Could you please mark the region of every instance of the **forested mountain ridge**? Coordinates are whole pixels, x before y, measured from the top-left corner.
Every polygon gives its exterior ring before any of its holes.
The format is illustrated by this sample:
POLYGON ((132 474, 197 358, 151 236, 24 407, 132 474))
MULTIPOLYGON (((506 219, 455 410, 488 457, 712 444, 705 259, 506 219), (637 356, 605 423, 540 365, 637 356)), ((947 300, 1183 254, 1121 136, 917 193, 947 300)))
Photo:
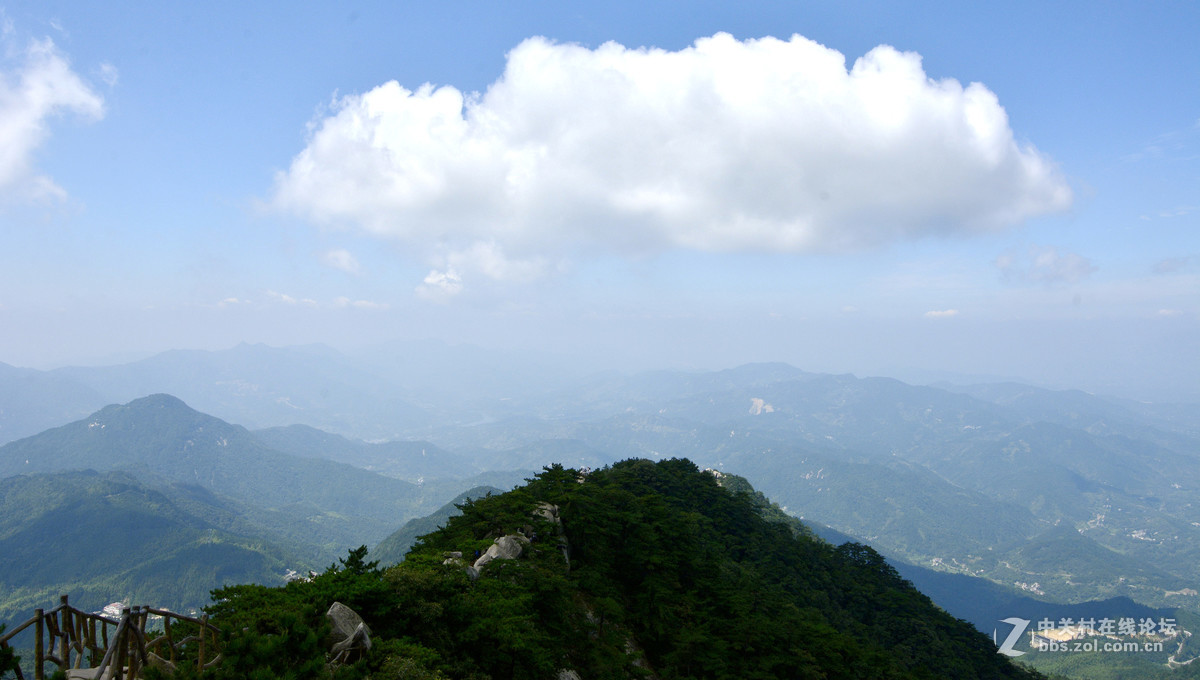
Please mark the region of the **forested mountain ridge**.
POLYGON ((241 516, 241 508, 196 487, 174 485, 146 486, 126 473, 83 471, 14 476, 0 480, 0 622, 21 618, 68 592, 76 605, 93 611, 113 601, 150 602, 182 612, 205 605, 210 590, 233 583, 251 582, 283 584, 287 568, 298 566, 297 559, 264 537, 264 531, 241 516))
POLYGON ((240 517, 256 531, 301 560, 291 568, 326 565, 350 546, 376 543, 409 518, 425 515, 462 491, 481 482, 452 480, 421 486, 335 461, 283 453, 267 446, 246 429, 199 412, 170 395, 151 395, 126 404, 108 406, 83 419, 0 447, 0 478, 84 470, 121 471, 158 490, 191 488, 193 494, 211 494, 208 505, 228 508, 227 514, 240 517))
POLYGON ((211 619, 230 631, 232 649, 218 677, 231 678, 252 672, 315 678, 319 647, 283 658, 260 653, 273 637, 320 629, 323 611, 336 599, 358 610, 376 636, 371 656, 338 677, 548 678, 566 669, 588 678, 1036 678, 1036 673, 1011 665, 985 636, 943 612, 896 574, 876 552, 862 545, 833 546, 761 516, 761 499, 722 488, 715 477, 687 460, 629 460, 586 474, 554 466, 514 491, 470 501, 443 528, 423 537, 401 564, 382 571, 358 554, 312 581, 279 588, 244 586, 217 591, 211 619), (465 564, 505 536, 526 546, 517 559, 493 559, 472 578, 465 564))

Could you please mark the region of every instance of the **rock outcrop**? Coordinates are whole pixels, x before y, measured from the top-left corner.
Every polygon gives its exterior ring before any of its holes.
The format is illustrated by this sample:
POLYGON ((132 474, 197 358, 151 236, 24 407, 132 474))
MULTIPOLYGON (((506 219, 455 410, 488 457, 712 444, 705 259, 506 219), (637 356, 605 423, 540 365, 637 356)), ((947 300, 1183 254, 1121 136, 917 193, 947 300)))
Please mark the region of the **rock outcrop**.
POLYGON ((557 543, 559 549, 563 555, 565 561, 569 568, 570 562, 570 546, 564 530, 558 506, 545 502, 540 502, 533 512, 534 516, 547 520, 553 524, 557 543))
MULTIPOLYGON (((533 525, 526 525, 514 533, 496 538, 493 544, 469 566, 464 567, 466 572, 472 580, 477 578, 484 567, 491 562, 498 559, 517 559, 522 555, 526 546, 540 538, 533 525)), ((570 548, 558 512, 558 506, 545 502, 539 502, 531 513, 531 517, 549 522, 552 525, 556 543, 569 567, 570 561, 570 548)), ((443 564, 449 566, 461 566, 464 562, 461 551, 443 553, 443 564)))
POLYGON ((479 573, 485 565, 496 559, 517 559, 523 552, 525 546, 529 544, 529 539, 518 533, 497 538, 484 554, 480 556, 468 570, 468 573, 472 579, 477 578, 479 573))
POLYGON ((332 629, 330 636, 330 664, 341 664, 351 662, 359 658, 371 648, 370 629, 356 612, 349 607, 339 602, 334 602, 326 613, 332 629))

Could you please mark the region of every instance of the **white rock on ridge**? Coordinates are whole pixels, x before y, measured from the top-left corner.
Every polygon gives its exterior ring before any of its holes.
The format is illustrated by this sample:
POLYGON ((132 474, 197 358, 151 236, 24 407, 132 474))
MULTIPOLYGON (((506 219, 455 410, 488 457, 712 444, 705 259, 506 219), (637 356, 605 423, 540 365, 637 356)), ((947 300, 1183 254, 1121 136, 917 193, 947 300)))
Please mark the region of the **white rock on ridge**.
POLYGON ((480 570, 487 564, 495 559, 516 559, 522 554, 524 546, 530 543, 528 539, 520 535, 508 535, 497 538, 484 554, 477 559, 473 565, 476 570, 480 570))

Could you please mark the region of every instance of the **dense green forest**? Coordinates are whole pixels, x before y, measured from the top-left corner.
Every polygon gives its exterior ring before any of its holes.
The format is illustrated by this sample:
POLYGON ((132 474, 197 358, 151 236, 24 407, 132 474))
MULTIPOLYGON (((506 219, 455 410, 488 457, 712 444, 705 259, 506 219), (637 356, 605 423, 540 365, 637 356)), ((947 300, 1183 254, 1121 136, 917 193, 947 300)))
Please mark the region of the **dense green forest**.
POLYGON ((75 471, 52 474, 22 475, 0 479, 0 621, 19 621, 65 592, 77 606, 93 611, 122 598, 184 612, 204 605, 212 589, 231 583, 283 583, 282 574, 296 559, 264 538, 241 514, 242 508, 195 487, 171 483, 152 487, 123 472, 75 471))
POLYGON ((216 678, 326 678, 323 638, 329 633, 323 614, 334 600, 355 608, 373 631, 374 646, 364 659, 338 670, 337 677, 404 678, 552 678, 565 668, 585 678, 1035 678, 1037 674, 1010 664, 982 634, 939 609, 903 579, 871 548, 853 543, 835 547, 786 523, 765 519, 763 497, 722 487, 716 476, 685 460, 629 460, 585 475, 555 465, 514 491, 466 502, 446 526, 423 537, 402 563, 385 569, 366 561, 366 548, 356 550, 312 580, 275 588, 245 584, 215 591, 209 614, 226 631, 225 658, 216 678), (505 535, 529 538, 519 559, 494 559, 473 576, 455 553, 471 558, 505 535))

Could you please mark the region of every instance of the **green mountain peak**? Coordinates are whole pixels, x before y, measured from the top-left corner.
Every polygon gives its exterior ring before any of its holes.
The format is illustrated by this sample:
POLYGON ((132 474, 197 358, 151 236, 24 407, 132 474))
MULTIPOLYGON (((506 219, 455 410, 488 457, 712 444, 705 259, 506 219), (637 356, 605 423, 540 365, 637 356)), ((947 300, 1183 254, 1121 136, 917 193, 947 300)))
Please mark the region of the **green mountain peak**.
POLYGON ((572 670, 587 678, 1036 678, 1037 674, 1013 665, 967 623, 949 616, 906 582, 872 549, 855 543, 836 547, 763 517, 754 495, 727 490, 688 460, 628 460, 586 474, 554 465, 513 491, 469 501, 439 529, 422 537, 403 562, 385 570, 365 561, 365 548, 313 580, 276 589, 250 586, 219 590, 209 613, 233 637, 223 677, 258 675, 318 677, 322 651, 317 645, 286 658, 262 653, 285 629, 291 637, 321 627, 325 610, 336 600, 356 610, 373 633, 372 653, 352 670, 358 677, 551 678, 572 670))

